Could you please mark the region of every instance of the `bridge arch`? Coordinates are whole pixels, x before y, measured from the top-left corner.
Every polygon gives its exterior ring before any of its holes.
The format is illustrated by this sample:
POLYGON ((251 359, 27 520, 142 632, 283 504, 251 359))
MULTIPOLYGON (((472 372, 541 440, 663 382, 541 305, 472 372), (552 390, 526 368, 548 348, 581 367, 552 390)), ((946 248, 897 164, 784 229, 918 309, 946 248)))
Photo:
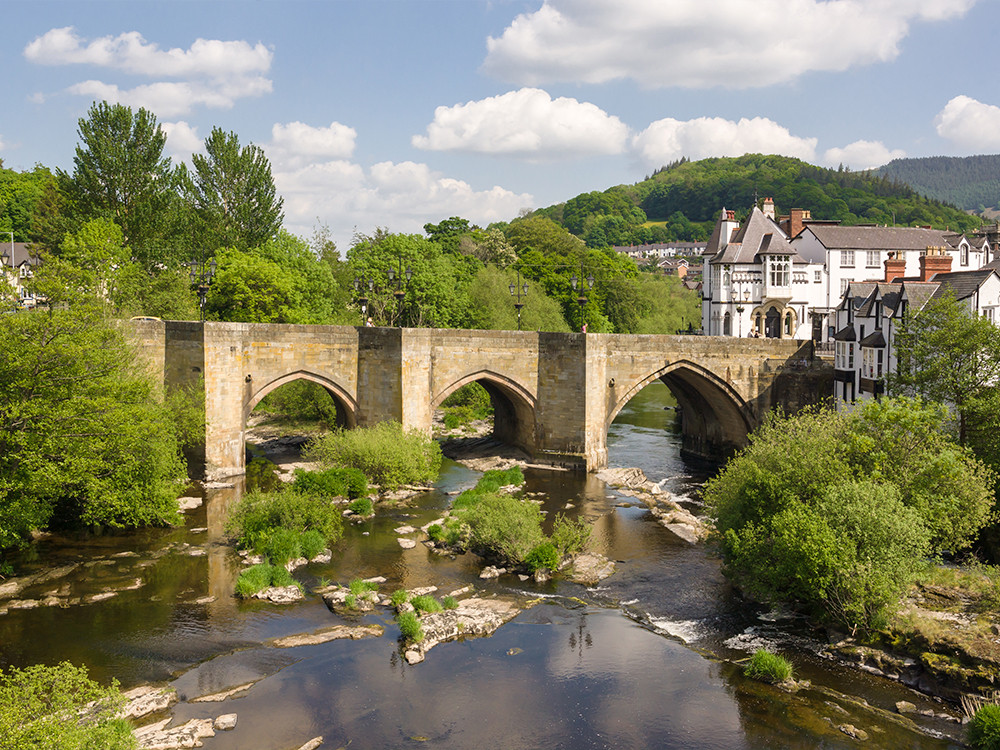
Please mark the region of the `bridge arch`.
POLYGON ((462 376, 448 385, 432 396, 431 411, 438 409, 447 397, 466 384, 476 382, 486 390, 490 397, 494 410, 494 437, 502 442, 515 446, 529 453, 533 453, 536 445, 536 419, 537 397, 517 381, 509 377, 488 369, 481 369, 462 376))
POLYGON ((611 405, 604 427, 605 434, 623 407, 647 385, 656 380, 662 381, 675 397, 680 407, 683 431, 683 450, 689 454, 702 457, 726 455, 744 446, 750 431, 755 427, 750 407, 737 390, 724 379, 705 367, 689 360, 677 360, 649 374, 632 385, 611 405))
POLYGON ((281 376, 267 383, 254 392, 247 398, 244 408, 242 417, 244 426, 255 407, 270 393, 282 386, 298 380, 304 380, 318 384, 322 387, 332 396, 337 407, 339 427, 352 428, 356 426, 358 409, 356 400, 341 386, 331 379, 309 371, 299 370, 281 376))

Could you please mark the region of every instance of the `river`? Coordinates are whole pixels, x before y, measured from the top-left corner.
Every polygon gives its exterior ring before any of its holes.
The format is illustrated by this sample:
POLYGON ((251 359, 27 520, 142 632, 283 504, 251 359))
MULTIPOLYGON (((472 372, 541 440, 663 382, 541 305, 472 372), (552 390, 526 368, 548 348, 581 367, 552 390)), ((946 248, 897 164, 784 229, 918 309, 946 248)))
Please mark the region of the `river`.
MULTIPOLYGON (((277 650, 262 644, 269 639, 342 622, 315 596, 285 607, 233 599, 233 583, 240 565, 223 535, 225 514, 240 488, 206 491, 205 504, 186 515, 183 528, 77 540, 51 539, 40 543, 27 567, 76 566, 61 577, 36 583, 20 595, 70 604, 11 610, 0 617, 0 666, 71 661, 88 665, 97 680, 118 679, 124 687, 153 682, 173 684, 180 697, 175 722, 236 712, 237 728, 204 741, 209 750, 291 750, 322 734, 325 748, 664 748, 712 750, 857 747, 837 726, 850 723, 869 733, 868 746, 884 748, 959 748, 945 736, 961 733, 954 723, 921 717, 921 732, 894 714, 895 701, 908 700, 941 713, 944 707, 899 685, 819 658, 817 635, 802 622, 746 603, 728 586, 710 549, 681 541, 657 523, 644 506, 622 497, 592 476, 569 472, 526 470, 527 491, 545 493, 544 510, 581 514, 594 522, 594 547, 618 563, 616 573, 592 589, 566 582, 523 583, 508 575, 489 583, 478 578, 479 562, 470 554, 451 559, 430 554, 424 546, 401 550, 392 529, 402 524, 422 526, 446 508, 453 492, 474 485, 479 474, 447 460, 435 490, 421 495, 408 507, 381 512, 373 521, 349 526, 329 565, 311 565, 295 574, 308 588, 323 579, 345 583, 356 577, 386 576, 384 591, 436 584, 442 594, 473 582, 481 591, 511 593, 541 600, 491 637, 438 645, 421 664, 411 666, 399 657, 396 628, 388 611, 377 612, 354 620, 385 625, 383 637, 277 650), (789 657, 808 687, 794 694, 745 679, 737 662, 763 644, 789 657), (245 696, 220 703, 193 703, 189 699, 255 681, 245 696)), ((658 382, 641 392, 620 414, 609 432, 609 462, 614 466, 638 466, 694 508, 705 470, 685 464, 680 457, 671 396, 658 382)))

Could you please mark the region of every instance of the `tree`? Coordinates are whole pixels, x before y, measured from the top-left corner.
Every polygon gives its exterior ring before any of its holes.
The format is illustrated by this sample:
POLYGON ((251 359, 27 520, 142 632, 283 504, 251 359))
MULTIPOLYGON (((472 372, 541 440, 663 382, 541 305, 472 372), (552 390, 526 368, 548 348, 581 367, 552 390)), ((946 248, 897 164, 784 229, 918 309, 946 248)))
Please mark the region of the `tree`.
POLYGON ((81 142, 76 148, 71 185, 77 208, 85 218, 109 218, 122 229, 125 242, 140 261, 148 265, 159 262, 159 245, 166 235, 164 216, 174 198, 170 158, 163 156, 166 136, 152 113, 140 107, 136 114, 127 106, 100 102, 92 105, 86 118, 79 119, 78 132, 81 142))
POLYGON ((185 475, 172 419, 121 330, 104 321, 101 307, 70 287, 61 296, 56 289, 65 282, 50 275, 67 269, 64 262, 57 260, 39 270, 39 289, 58 304, 51 309, 0 316, 0 437, 0 549, 21 544, 35 528, 89 526, 132 527, 176 521, 176 501, 185 475))
POLYGON ((896 333, 897 368, 887 379, 889 393, 916 396, 953 405, 958 418, 958 439, 962 445, 979 442, 1000 428, 1000 402, 995 388, 1000 380, 1000 329, 984 318, 971 314, 966 304, 957 300, 950 293, 938 299, 932 300, 920 310, 905 318, 896 333))
POLYGON ((231 247, 246 250, 260 246, 277 235, 283 220, 283 199, 277 195, 269 161, 260 147, 250 144, 241 148, 236 132, 227 133, 217 126, 205 141, 206 155, 196 154, 192 155, 193 175, 183 169, 181 176, 185 191, 203 225, 203 240, 213 250, 220 247, 231 247))
MULTIPOLYGON (((517 283, 517 275, 509 270, 504 271, 492 266, 485 266, 477 272, 469 287, 470 317, 463 327, 491 330, 513 330, 517 328, 517 312, 514 306, 515 299, 510 295, 509 286, 517 283)), ((531 284, 527 296, 522 298, 523 303, 521 325, 522 330, 568 332, 570 328, 563 317, 559 302, 548 296, 540 286, 531 284)))
POLYGON ((959 550, 969 545, 991 515, 994 474, 947 435, 944 410, 934 404, 906 399, 885 399, 867 403, 851 414, 817 410, 787 418, 774 414, 751 436, 749 446, 706 485, 705 499, 721 538, 726 572, 743 590, 765 600, 793 603, 824 619, 853 628, 873 629, 891 611, 925 554, 959 550))

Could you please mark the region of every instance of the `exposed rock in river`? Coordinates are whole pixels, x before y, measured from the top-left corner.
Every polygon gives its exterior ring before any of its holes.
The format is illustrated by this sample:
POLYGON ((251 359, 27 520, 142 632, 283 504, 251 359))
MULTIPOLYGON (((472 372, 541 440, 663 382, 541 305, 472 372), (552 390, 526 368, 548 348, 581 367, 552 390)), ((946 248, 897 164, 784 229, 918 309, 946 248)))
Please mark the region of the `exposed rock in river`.
POLYGON ((288 636, 270 641, 270 645, 277 648, 290 648, 305 645, 315 645, 341 639, 349 639, 354 640, 371 637, 381 637, 385 629, 380 625, 363 625, 354 627, 342 625, 337 625, 314 631, 311 633, 288 636))
POLYGON ((283 587, 270 587, 253 594, 253 598, 265 600, 277 604, 283 604, 295 602, 304 598, 302 590, 296 584, 283 587))
POLYGON ((618 488, 620 493, 637 499, 644 503, 657 518, 660 524, 680 538, 692 544, 702 541, 709 535, 709 527, 707 523, 694 515, 674 501, 668 492, 663 491, 660 484, 651 482, 640 469, 636 468, 601 469, 597 474, 598 478, 610 486, 618 488))
POLYGON ((601 554, 585 553, 579 555, 573 560, 572 565, 567 574, 567 578, 574 582, 586 585, 593 585, 613 574, 616 565, 601 554))
POLYGON ((145 686, 142 686, 123 692, 126 702, 119 714, 122 718, 137 719, 165 710, 178 701, 176 691, 172 688, 145 686))
POLYGON ((420 621, 424 636, 421 642, 408 645, 403 656, 411 665, 423 661, 427 652, 440 643, 461 638, 489 636, 502 625, 515 617, 523 609, 515 601, 495 599, 470 598, 460 602, 456 609, 424 615, 420 621))
POLYGON ((136 729, 134 733, 142 750, 173 750, 177 748, 191 748, 203 746, 202 738, 215 736, 215 731, 213 725, 213 719, 193 719, 180 726, 168 729, 165 727, 173 720, 169 718, 160 722, 136 729))

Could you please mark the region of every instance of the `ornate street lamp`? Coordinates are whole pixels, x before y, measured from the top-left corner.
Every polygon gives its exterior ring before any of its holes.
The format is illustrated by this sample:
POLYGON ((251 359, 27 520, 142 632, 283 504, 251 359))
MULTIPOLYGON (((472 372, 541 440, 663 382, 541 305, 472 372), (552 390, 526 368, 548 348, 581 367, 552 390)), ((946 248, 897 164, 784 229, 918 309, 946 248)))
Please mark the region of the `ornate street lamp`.
POLYGON ((405 283, 404 280, 404 273, 402 270, 401 255, 397 257, 397 269, 395 270, 390 267, 387 271, 388 279, 391 285, 394 281, 396 287, 393 293, 397 303, 397 307, 400 320, 400 327, 402 327, 402 317, 406 283, 410 282, 413 274, 412 267, 408 266, 405 272, 405 283))
MULTIPOLYGON (((584 320, 584 309, 588 300, 581 283, 580 288, 580 294, 577 300, 581 308, 581 320, 584 320)), ((592 289, 594 285, 595 280, 592 273, 585 278, 588 289, 592 289)), ((579 282, 575 274, 573 274, 570 279, 573 290, 577 290, 579 282)), ((586 333, 586 322, 582 323, 582 332, 586 333)), ((583 273, 583 269, 581 264, 581 278, 583 273)))
POLYGON ((213 257, 210 262, 206 264, 203 257, 201 261, 190 261, 187 265, 190 270, 189 275, 192 284, 197 284, 197 291, 199 298, 200 321, 204 323, 205 317, 205 309, 207 293, 212 283, 217 267, 217 260, 213 257))
POLYGON ((522 284, 519 269, 517 269, 517 284, 512 282, 509 286, 511 295, 517 299, 514 305, 517 312, 518 330, 521 331, 521 311, 525 303, 521 302, 522 296, 526 297, 528 290, 528 285, 526 281, 522 284))
POLYGON ((363 324, 367 325, 367 311, 369 299, 368 294, 374 290, 374 282, 372 279, 366 280, 362 278, 355 277, 353 283, 358 302, 361 310, 363 320, 363 324))

